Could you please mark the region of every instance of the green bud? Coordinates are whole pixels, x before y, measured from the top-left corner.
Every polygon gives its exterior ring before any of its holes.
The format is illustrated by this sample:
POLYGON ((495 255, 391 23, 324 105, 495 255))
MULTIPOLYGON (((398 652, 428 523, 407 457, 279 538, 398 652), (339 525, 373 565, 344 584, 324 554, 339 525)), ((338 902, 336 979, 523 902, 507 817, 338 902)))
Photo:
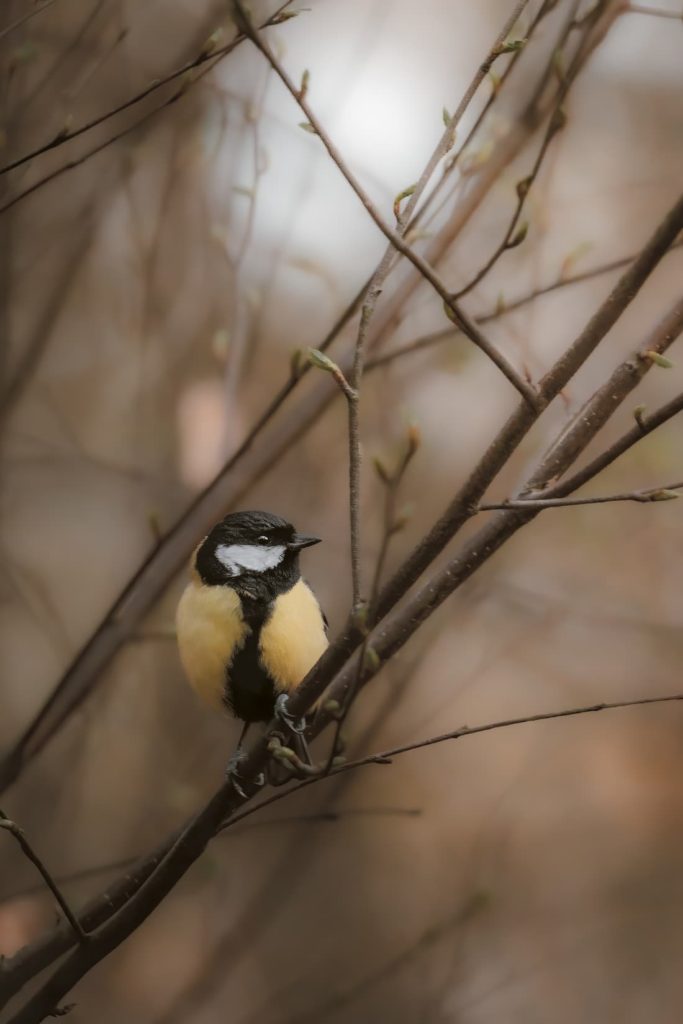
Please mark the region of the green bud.
POLYGON ((496 55, 504 54, 505 53, 518 52, 523 49, 527 42, 526 38, 520 38, 507 41, 497 48, 496 55))
POLYGON ((377 456, 373 456, 373 465, 377 474, 383 483, 387 484, 390 483, 391 479, 389 472, 381 459, 377 456))
POLYGON ((529 226, 527 222, 523 222, 506 246, 507 249, 512 249, 522 244, 527 236, 529 226))
POLYGON ((366 648, 364 661, 365 667, 374 672, 377 672, 381 666, 381 660, 375 649, 371 645, 366 648))
POLYGON ((324 353, 318 349, 307 348, 307 356, 309 363, 319 369, 332 373, 340 372, 339 366, 324 353))
POLYGON ((664 501, 678 499, 680 496, 679 492, 669 489, 664 488, 653 492, 650 495, 650 500, 655 501, 664 501))
POLYGON ((399 220, 400 216, 400 205, 402 200, 410 196, 415 192, 416 184, 414 184, 399 192, 393 201, 393 210, 396 220, 399 220))
POLYGON ((662 368, 668 369, 669 368, 673 368, 674 363, 664 356, 656 351, 651 350, 645 352, 643 358, 647 359, 652 363, 662 368))
POLYGON ((644 429, 644 415, 646 411, 646 407, 643 403, 634 408, 633 413, 634 418, 636 422, 641 429, 644 429))

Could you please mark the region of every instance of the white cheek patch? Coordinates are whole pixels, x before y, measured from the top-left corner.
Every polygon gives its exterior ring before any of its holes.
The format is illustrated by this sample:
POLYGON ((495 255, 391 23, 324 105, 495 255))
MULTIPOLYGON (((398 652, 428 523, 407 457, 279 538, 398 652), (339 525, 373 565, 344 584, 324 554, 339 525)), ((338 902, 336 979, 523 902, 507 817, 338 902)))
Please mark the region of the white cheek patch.
POLYGON ((242 544, 227 545, 221 544, 216 547, 215 555, 218 560, 226 569, 231 576, 238 576, 245 572, 262 572, 275 567, 282 561, 286 550, 284 545, 272 546, 266 546, 242 544))

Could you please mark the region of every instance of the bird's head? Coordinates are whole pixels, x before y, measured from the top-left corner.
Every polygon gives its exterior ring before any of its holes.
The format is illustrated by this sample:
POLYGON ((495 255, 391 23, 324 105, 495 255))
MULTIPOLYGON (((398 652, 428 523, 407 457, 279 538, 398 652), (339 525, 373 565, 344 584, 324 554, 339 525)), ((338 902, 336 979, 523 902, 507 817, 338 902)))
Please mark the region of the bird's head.
POLYGON ((302 549, 319 542, 320 538, 298 534, 292 524, 277 515, 260 511, 247 511, 229 514, 212 529, 196 551, 194 568, 204 584, 233 586, 238 589, 279 592, 292 587, 299 577, 299 554, 302 549))

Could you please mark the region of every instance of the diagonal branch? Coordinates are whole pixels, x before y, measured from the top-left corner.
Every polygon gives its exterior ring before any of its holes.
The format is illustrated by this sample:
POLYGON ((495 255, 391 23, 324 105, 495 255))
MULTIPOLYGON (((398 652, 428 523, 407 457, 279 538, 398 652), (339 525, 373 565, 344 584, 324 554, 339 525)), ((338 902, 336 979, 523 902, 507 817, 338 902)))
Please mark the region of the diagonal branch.
MULTIPOLYGON (((244 35, 239 35, 221 48, 215 48, 206 44, 196 57, 162 77, 153 81, 150 85, 123 102, 76 128, 58 132, 50 141, 42 144, 30 151, 0 167, 0 176, 18 168, 47 152, 62 146, 134 106, 166 85, 210 62, 213 66, 239 46, 245 39, 244 35)), ((264 28, 277 24, 283 20, 283 14, 294 0, 288 0, 279 6, 273 14, 260 26, 264 28)), ((31 12, 0 34, 0 37, 48 7, 55 0, 48 0, 43 6, 31 12)), ((147 113, 145 118, 153 115, 163 107, 158 107, 147 113)))
POLYGON ((53 895, 63 912, 78 941, 83 942, 87 941, 88 937, 81 924, 72 911, 68 903, 46 867, 33 848, 26 837, 24 831, 0 810, 0 827, 12 835, 20 847, 24 855, 38 870, 46 885, 53 895))
POLYGON ((481 512, 513 509, 522 510, 526 509, 537 510, 621 502, 627 502, 648 503, 665 501, 678 498, 677 490, 683 489, 683 482, 663 485, 657 488, 649 488, 620 493, 612 495, 576 498, 532 498, 510 499, 501 503, 484 503, 479 505, 476 511, 481 512))
POLYGON ((650 415, 640 414, 636 416, 636 425, 626 432, 605 451, 590 462, 583 468, 565 480, 552 491, 572 492, 597 475, 640 440, 683 410, 683 393, 681 393, 650 415))
POLYGON ((419 272, 432 286, 443 301, 446 308, 461 328, 466 336, 489 357, 532 408, 537 408, 538 400, 535 390, 477 328, 460 308, 439 276, 430 264, 407 244, 402 236, 387 225, 368 196, 354 177, 327 133, 313 113, 305 97, 285 71, 282 65, 252 23, 240 0, 233 0, 241 31, 248 36, 270 64, 306 117, 308 124, 319 137, 332 160, 357 196, 373 221, 395 249, 413 264, 419 272))

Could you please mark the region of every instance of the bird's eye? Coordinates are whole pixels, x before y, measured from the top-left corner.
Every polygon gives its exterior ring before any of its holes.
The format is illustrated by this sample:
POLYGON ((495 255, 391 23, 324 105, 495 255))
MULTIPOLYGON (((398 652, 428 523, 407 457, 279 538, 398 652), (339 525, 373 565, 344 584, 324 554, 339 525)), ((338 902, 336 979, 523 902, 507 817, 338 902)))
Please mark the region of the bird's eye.
POLYGON ((269 537, 266 535, 262 535, 257 538, 257 540, 258 544, 263 545, 267 545, 269 542, 269 537))

